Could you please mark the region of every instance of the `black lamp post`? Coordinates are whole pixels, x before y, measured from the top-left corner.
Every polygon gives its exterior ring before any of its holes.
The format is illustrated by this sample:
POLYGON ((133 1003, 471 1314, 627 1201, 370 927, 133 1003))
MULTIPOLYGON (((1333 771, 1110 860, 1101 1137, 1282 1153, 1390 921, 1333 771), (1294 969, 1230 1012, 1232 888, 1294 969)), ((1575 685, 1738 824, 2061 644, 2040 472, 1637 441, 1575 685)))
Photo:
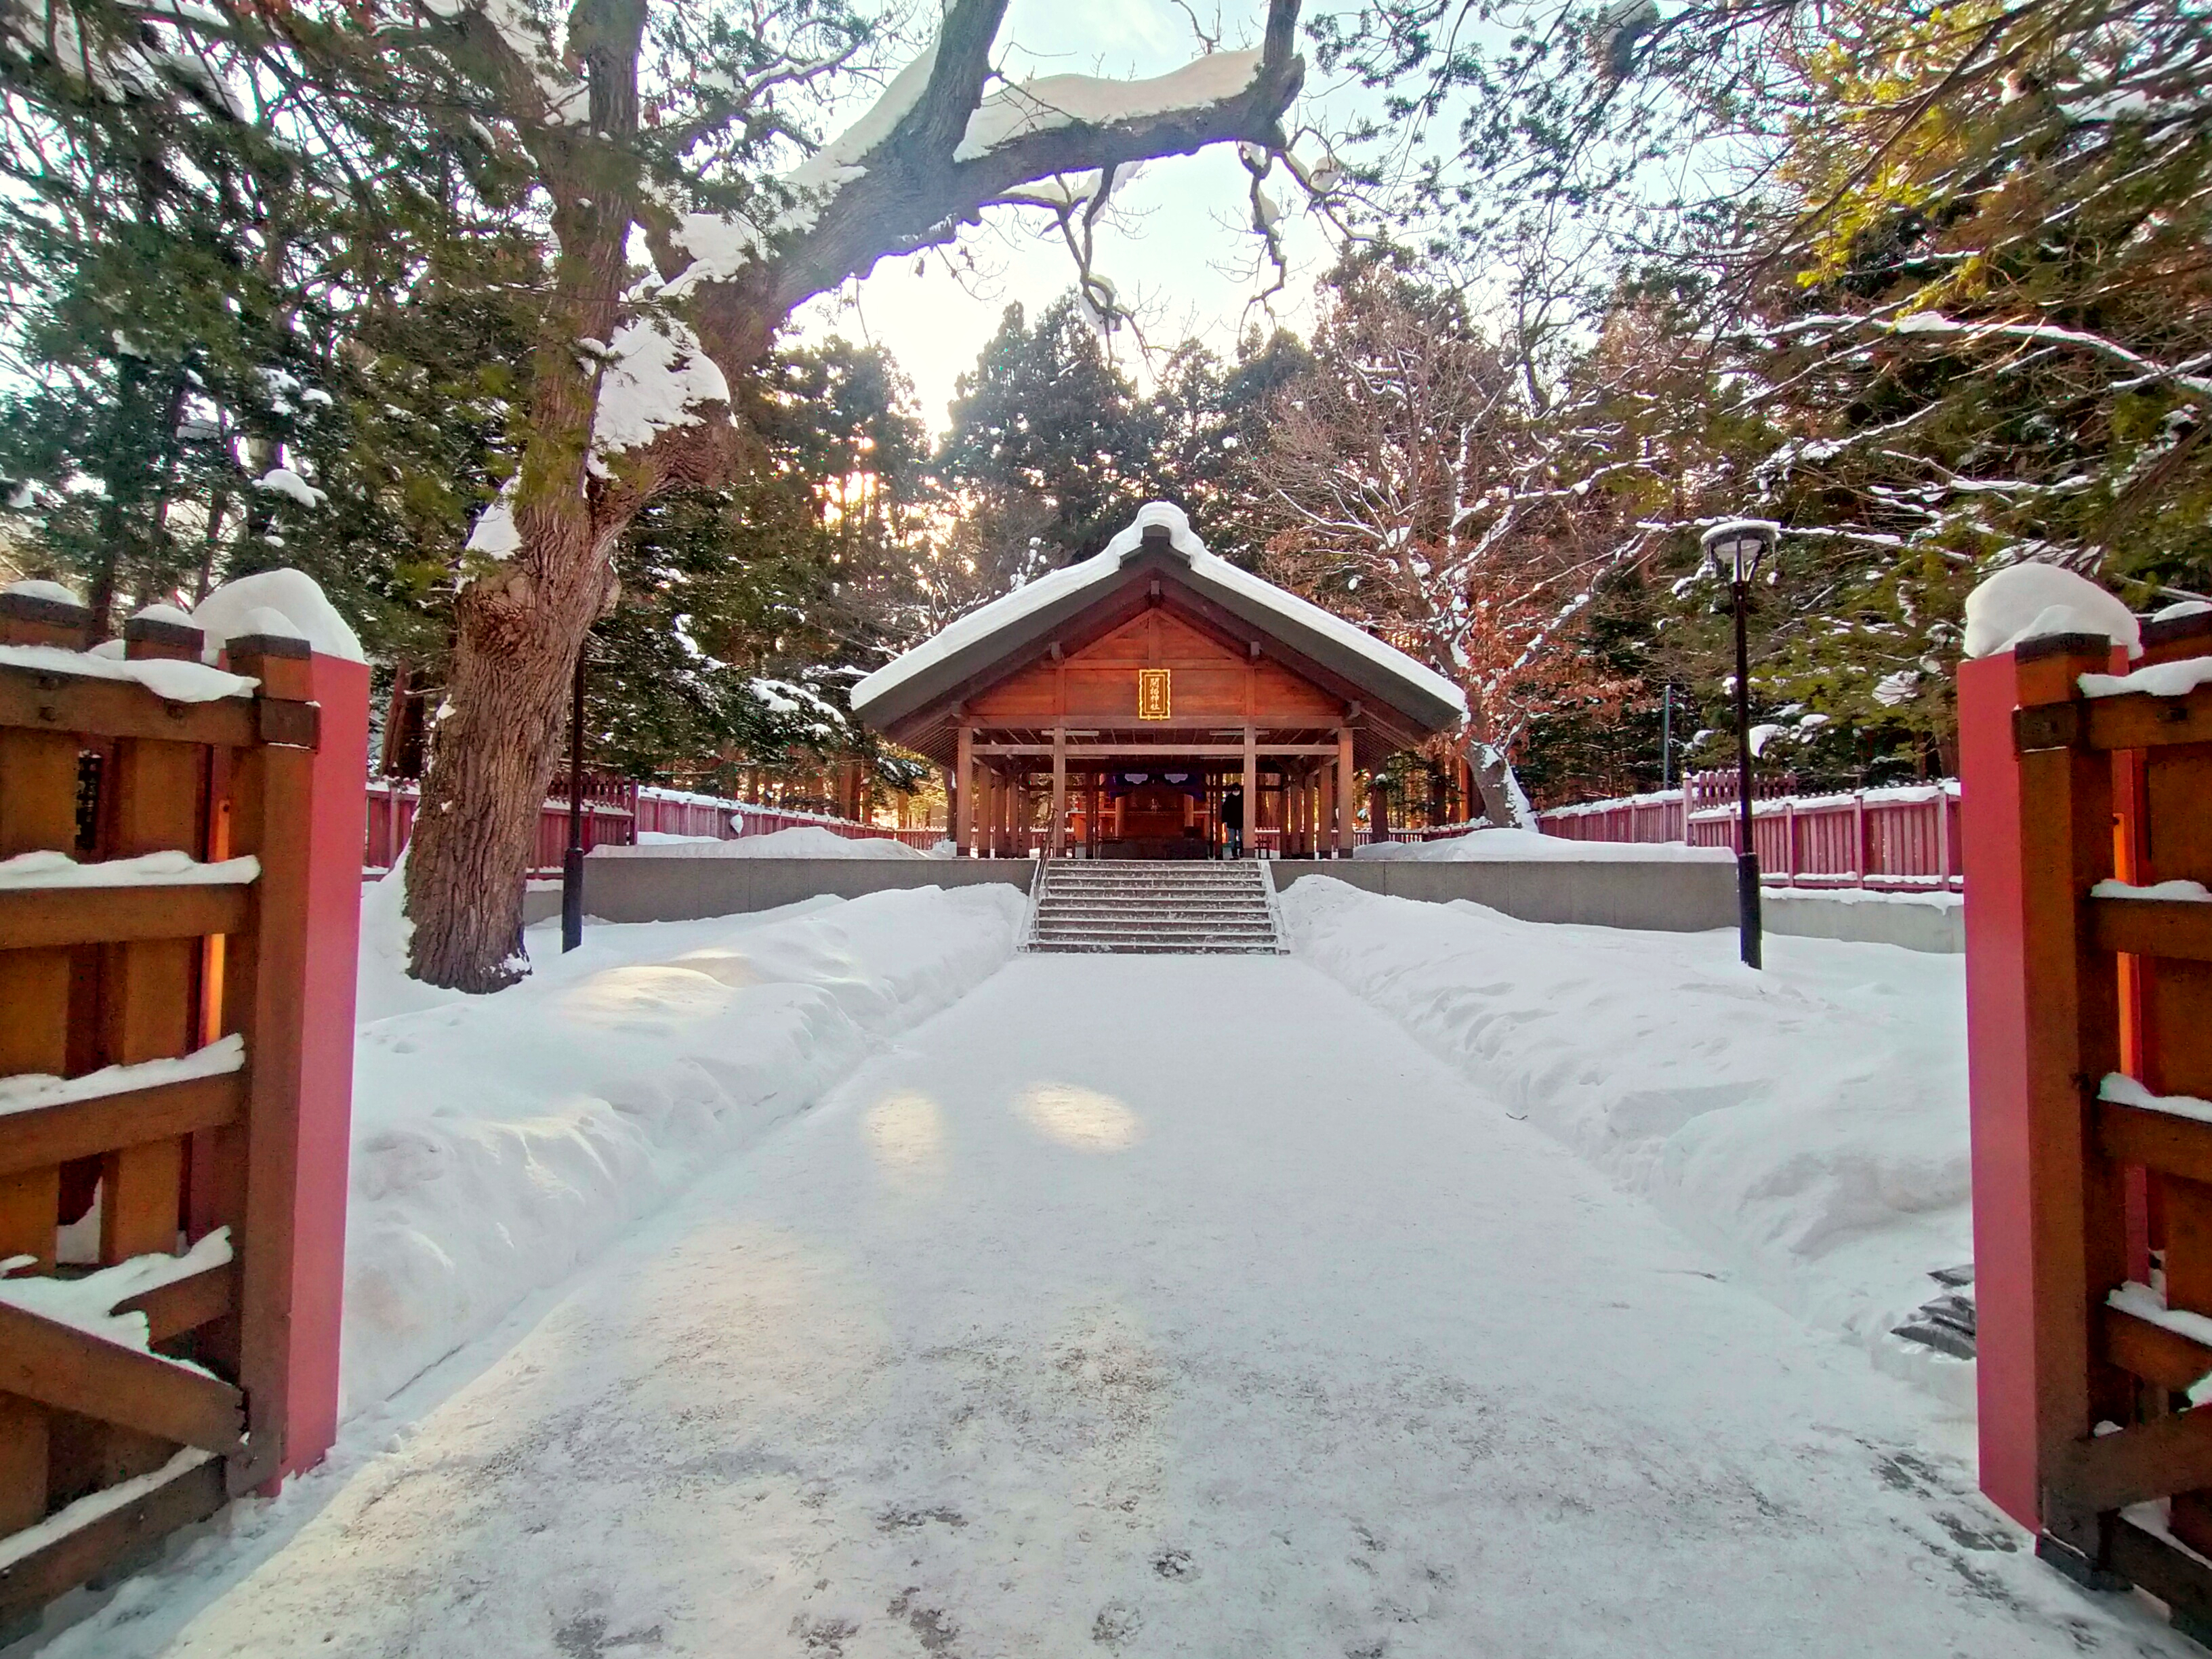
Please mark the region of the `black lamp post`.
POLYGON ((562 952, 577 949, 582 941, 584 851, 582 843, 583 744, 586 648, 580 647, 572 686, 568 843, 564 856, 562 884, 562 952))
POLYGON ((1751 586, 1759 566, 1776 543, 1779 527, 1771 521, 1745 520, 1725 522, 1706 532, 1701 540, 1707 571, 1729 580, 1733 601, 1736 661, 1735 694, 1739 759, 1740 849, 1737 861, 1741 958, 1754 969, 1763 966, 1759 875, 1754 840, 1753 758, 1750 738, 1747 616, 1751 586))

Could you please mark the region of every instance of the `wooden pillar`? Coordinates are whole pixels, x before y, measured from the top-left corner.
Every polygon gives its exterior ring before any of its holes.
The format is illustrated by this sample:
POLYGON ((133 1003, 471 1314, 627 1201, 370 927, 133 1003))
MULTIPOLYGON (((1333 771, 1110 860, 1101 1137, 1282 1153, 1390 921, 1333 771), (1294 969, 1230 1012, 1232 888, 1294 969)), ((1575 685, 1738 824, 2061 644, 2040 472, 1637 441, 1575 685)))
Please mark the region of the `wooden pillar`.
POLYGON ((1055 858, 1064 855, 1067 799, 1066 732, 1064 726, 1055 726, 1053 736, 1053 772, 1051 821, 1048 848, 1049 855, 1055 858))
MULTIPOLYGON (((180 1057, 195 1046, 192 988, 200 952, 198 940, 147 940, 102 946, 102 1063, 125 1065, 180 1057)), ((204 857, 200 829, 204 752, 196 744, 132 738, 118 744, 113 769, 112 855, 122 858, 179 849, 204 857)), ((180 1223, 184 1148, 182 1139, 168 1139, 110 1152, 103 1156, 100 1260, 105 1267, 146 1254, 174 1252, 180 1223)), ((125 653, 130 658, 198 661, 203 643, 199 629, 134 617, 125 627, 125 653)))
POLYGON ((1259 781, 1255 726, 1248 720, 1243 728, 1242 841, 1247 854, 1250 856, 1255 848, 1255 833, 1259 822, 1259 781))
POLYGON ((972 729, 963 721, 957 729, 956 764, 948 785, 952 795, 951 828, 956 856, 965 857, 970 854, 975 819, 974 799, 975 775, 972 729))
MULTIPOLYGON (((31 852, 74 852, 76 836, 77 739, 73 734, 10 727, 0 730, 0 859, 31 852)), ((65 948, 0 951, 0 1073, 67 1074, 70 957, 65 948)), ((0 1535, 44 1519, 48 1491, 50 1417, 43 1407, 17 1397, 0 1395, 0 1535)), ((30 1255, 38 1272, 53 1266, 59 1203, 58 1173, 51 1167, 0 1177, 0 1256, 30 1255)), ((82 648, 90 618, 83 607, 20 595, 0 595, 0 643, 82 648)))
POLYGON ((1356 773, 1353 759, 1353 737, 1350 727, 1340 727, 1338 741, 1336 848, 1339 857, 1351 857, 1356 844, 1356 773))

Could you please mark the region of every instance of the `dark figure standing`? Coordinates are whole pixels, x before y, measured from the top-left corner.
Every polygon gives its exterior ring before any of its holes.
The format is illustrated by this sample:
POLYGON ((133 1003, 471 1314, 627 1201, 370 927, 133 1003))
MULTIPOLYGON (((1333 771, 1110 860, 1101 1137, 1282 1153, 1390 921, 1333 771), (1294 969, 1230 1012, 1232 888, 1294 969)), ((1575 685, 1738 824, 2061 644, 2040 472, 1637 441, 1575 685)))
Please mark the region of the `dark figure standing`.
POLYGON ((1244 799, 1240 789, 1232 788, 1225 793, 1222 800, 1220 813, 1228 857, 1233 860, 1242 857, 1244 799))

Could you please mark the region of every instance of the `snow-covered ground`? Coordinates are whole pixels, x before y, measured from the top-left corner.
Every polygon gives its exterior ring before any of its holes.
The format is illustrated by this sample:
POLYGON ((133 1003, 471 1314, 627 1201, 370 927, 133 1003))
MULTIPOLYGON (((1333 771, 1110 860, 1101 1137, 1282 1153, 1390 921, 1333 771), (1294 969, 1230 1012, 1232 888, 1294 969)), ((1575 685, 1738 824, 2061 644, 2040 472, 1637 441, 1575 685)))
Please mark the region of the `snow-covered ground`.
MULTIPOLYGON (((1444 1063, 1310 963, 1346 972, 1366 932, 1449 952, 1583 1000, 1583 1020, 1633 1014, 1582 994, 1534 941, 1449 911, 1417 933, 1382 900, 1354 909, 1303 882, 1300 959, 1021 957, 642 1223, 601 1261, 400 1398, 428 1412, 412 1429, 351 1434, 331 1468, 230 1518, 48 1650, 52 1659, 220 1655, 584 1656, 1471 1655, 1936 1655, 1985 1659, 2185 1651, 2125 1598, 2080 1595, 1974 1497, 1954 1419, 1740 1284, 1736 1269, 1516 1114, 1534 1103, 1507 1042, 1492 1088, 1464 1051, 1444 1063)), ((1668 944, 1673 958, 1619 946, 1623 973, 1678 981, 1679 1022, 1794 1020, 1817 1034, 1850 976, 1783 969, 1767 989, 1668 944)), ((1551 1077, 1580 1121, 1618 1099, 1580 1079, 1594 1062, 1559 1039, 1551 1077)), ((628 1000, 617 981, 574 1005, 588 1031, 628 1000)), ((740 934, 738 949, 842 911, 740 934)), ((1525 1025, 1548 1018, 1531 1000, 1502 991, 1525 1025)), ((544 1012, 568 1009, 550 973, 544 1012)), ((1807 1064, 1836 1064, 1815 1034, 1807 1064)))
POLYGON ((1389 1018, 1515 1115, 1527 1117, 1658 1207, 1798 1316, 1852 1337, 1877 1360, 1965 1411, 1973 1407, 1972 1365, 1889 1334, 1902 1318, 1940 1291, 1928 1273, 1972 1262, 1963 958, 1889 946, 1768 935, 1763 974, 1741 965, 1734 930, 1687 935, 1520 921, 1468 902, 1439 905, 1378 896, 1316 877, 1289 887, 1281 902, 1298 954, 1389 1018))
POLYGON ((1015 948, 1024 902, 1013 888, 920 889, 700 922, 589 926, 580 950, 562 956, 556 924, 530 933, 535 972, 521 984, 488 998, 437 990, 404 977, 405 934, 396 874, 366 893, 342 1372, 349 1411, 373 1404, 495 1322, 530 1291, 557 1283, 703 1166, 806 1105, 903 1028, 945 1006, 997 969, 1015 948))

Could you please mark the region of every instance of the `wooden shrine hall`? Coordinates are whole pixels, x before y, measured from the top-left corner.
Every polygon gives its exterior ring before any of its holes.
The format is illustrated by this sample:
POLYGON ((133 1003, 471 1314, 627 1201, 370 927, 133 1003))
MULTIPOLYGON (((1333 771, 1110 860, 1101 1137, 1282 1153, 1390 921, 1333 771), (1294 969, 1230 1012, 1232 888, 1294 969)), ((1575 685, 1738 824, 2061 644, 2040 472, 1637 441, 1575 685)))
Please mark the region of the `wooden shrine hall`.
POLYGON ((1173 505, 1152 503, 1097 556, 1060 569, 981 607, 855 684, 854 714, 876 731, 947 769, 955 845, 973 856, 1222 857, 1231 849, 1295 856, 1348 856, 1355 842, 1356 775, 1465 722, 1465 697, 1453 683, 1342 619, 1207 552, 1173 505))

